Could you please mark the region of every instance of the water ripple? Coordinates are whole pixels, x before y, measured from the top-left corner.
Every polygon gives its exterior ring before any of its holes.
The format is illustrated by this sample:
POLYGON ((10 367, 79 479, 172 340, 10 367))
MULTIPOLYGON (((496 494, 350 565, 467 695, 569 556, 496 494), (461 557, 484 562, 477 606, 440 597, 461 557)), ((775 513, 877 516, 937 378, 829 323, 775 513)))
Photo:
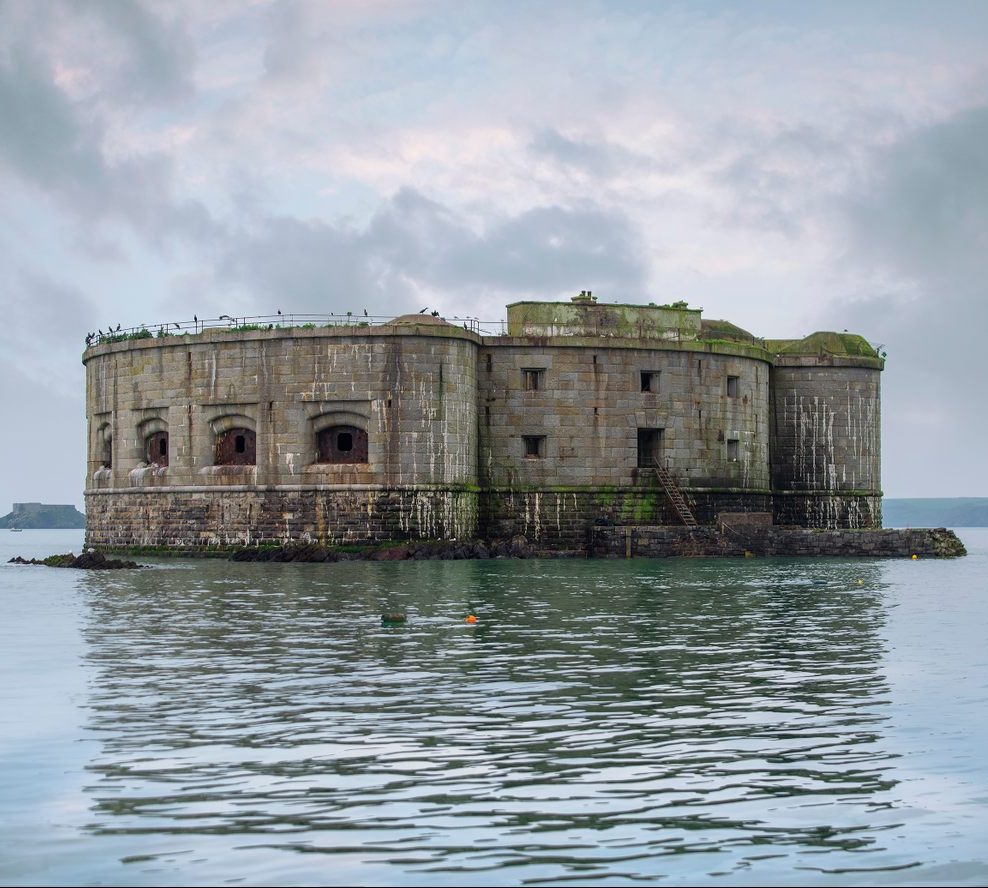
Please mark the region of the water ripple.
POLYGON ((90 766, 91 832, 98 835, 234 836, 241 851, 293 853, 292 880, 308 881, 313 854, 401 881, 443 875, 502 884, 508 870, 519 883, 667 880, 698 869, 713 874, 772 876, 826 853, 838 869, 882 849, 881 836, 899 825, 891 799, 893 754, 882 740, 888 690, 881 669, 882 579, 877 565, 798 567, 784 561, 742 566, 699 561, 662 564, 569 562, 292 565, 196 565, 191 569, 160 569, 126 579, 87 578, 87 660, 96 670, 87 703, 89 732, 100 741, 90 766), (379 614, 397 609, 409 615, 407 625, 381 625, 379 614), (474 627, 463 622, 470 611, 481 617, 474 627))

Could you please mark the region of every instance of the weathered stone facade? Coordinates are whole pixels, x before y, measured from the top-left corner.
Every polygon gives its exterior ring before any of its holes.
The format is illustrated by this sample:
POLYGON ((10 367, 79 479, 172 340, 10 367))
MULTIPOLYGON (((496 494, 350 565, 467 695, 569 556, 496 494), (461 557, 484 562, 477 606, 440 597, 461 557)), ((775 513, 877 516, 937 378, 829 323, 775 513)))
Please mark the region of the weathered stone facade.
POLYGON ((509 307, 506 335, 484 336, 428 316, 406 316, 384 325, 229 330, 100 344, 86 351, 89 454, 87 481, 88 544, 189 548, 303 540, 337 543, 392 539, 523 535, 545 546, 582 546, 600 523, 678 523, 654 467, 668 468, 700 524, 713 525, 721 512, 773 513, 777 523, 819 527, 880 527, 879 376, 883 362, 860 337, 820 333, 801 341, 761 341, 725 322, 708 322, 687 306, 613 306, 584 297, 569 303, 519 303, 509 307))

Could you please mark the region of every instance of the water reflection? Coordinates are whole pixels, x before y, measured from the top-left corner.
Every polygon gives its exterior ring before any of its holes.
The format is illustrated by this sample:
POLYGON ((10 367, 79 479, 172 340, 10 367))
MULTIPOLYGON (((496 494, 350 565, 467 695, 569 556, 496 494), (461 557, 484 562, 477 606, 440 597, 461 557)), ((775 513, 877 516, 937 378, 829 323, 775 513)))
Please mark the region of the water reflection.
POLYGON ((674 560, 670 561, 431 562, 410 564, 258 565, 199 563, 118 577, 86 577, 88 658, 99 670, 91 692, 89 726, 102 737, 102 752, 92 764, 93 833, 234 837, 238 847, 282 854, 281 867, 305 866, 306 851, 384 866, 392 883, 448 873, 452 885, 467 872, 528 882, 669 876, 695 871, 771 875, 773 867, 868 868, 861 852, 881 851, 881 834, 898 823, 887 792, 892 786, 881 731, 888 691, 879 669, 882 569, 878 563, 674 560), (404 611, 408 624, 381 625, 383 611, 404 611), (471 611, 481 619, 474 627, 463 622, 471 611))

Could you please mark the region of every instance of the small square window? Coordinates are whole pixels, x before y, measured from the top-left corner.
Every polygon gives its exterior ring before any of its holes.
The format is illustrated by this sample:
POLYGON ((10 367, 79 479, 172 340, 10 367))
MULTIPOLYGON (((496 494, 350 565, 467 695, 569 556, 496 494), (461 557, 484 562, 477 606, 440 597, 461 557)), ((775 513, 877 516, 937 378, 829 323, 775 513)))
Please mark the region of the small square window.
POLYGON ((646 392, 657 393, 659 390, 660 376, 660 372, 656 371, 641 371, 640 375, 641 391, 646 392))
POLYGON ((524 387, 527 390, 532 391, 541 390, 544 386, 544 378, 545 368, 528 368, 522 370, 524 387))
POLYGON ((727 445, 727 457, 729 461, 738 461, 739 457, 739 439, 727 439, 726 443, 727 445))
POLYGON ((729 376, 727 378, 727 396, 733 398, 738 398, 738 392, 739 376, 729 376))
POLYGON ((524 452, 525 458, 530 459, 539 459, 544 457, 545 447, 545 436, 523 436, 524 452))

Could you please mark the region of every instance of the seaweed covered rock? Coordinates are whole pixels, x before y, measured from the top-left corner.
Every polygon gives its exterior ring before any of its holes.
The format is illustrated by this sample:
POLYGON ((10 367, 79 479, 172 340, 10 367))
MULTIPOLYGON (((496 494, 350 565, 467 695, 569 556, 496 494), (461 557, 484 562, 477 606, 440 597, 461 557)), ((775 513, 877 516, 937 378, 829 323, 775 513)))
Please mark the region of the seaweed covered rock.
POLYGON ((337 560, 336 556, 319 543, 290 543, 282 546, 258 548, 244 548, 234 553, 229 560, 241 562, 310 563, 319 563, 337 560))
POLYGON ((77 556, 72 553, 50 555, 43 559, 25 559, 18 555, 10 559, 8 563, 24 564, 92 570, 138 569, 145 566, 132 561, 117 559, 108 559, 102 553, 91 551, 77 556))

